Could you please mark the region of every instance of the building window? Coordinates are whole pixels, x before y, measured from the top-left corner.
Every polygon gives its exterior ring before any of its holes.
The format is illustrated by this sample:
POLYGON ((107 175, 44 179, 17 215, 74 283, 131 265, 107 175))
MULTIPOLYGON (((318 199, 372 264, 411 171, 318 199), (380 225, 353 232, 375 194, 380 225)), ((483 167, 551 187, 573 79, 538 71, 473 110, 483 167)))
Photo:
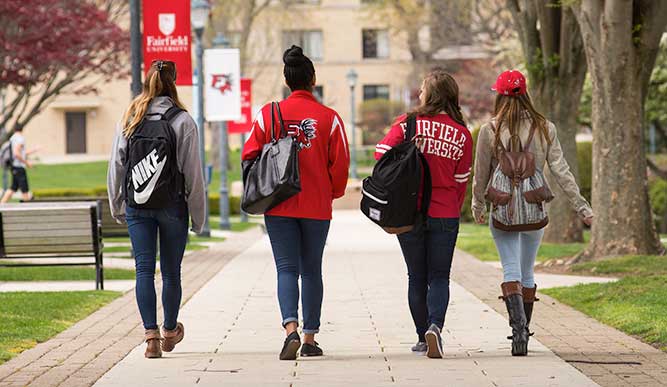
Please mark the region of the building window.
MULTIPOLYGON (((317 99, 320 103, 323 103, 323 95, 324 97, 323 90, 323 86, 319 85, 316 85, 313 90, 313 94, 317 99)), ((291 94, 291 90, 288 87, 284 86, 283 89, 282 95, 283 99, 286 99, 291 94)))
POLYGON ((363 58, 389 58, 389 35, 387 30, 365 29, 362 32, 363 58))
POLYGON ((77 154, 86 153, 86 112, 65 112, 66 128, 66 154, 77 154))
POLYGON ((390 89, 389 85, 363 85, 363 100, 379 99, 383 99, 390 100, 390 89))
POLYGON ((292 45, 296 45, 302 47, 304 54, 313 60, 323 60, 323 55, 322 48, 323 34, 321 30, 314 30, 310 31, 304 30, 292 30, 290 31, 283 31, 283 47, 288 48, 292 45))

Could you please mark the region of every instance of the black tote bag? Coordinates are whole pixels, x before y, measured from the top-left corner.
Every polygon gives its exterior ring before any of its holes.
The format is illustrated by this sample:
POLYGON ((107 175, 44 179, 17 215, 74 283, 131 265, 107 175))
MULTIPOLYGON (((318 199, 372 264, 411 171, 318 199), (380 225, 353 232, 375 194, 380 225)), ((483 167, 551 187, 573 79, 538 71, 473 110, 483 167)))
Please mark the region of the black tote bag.
POLYGON ((278 103, 273 102, 271 106, 271 142, 265 144, 259 157, 254 160, 243 163, 243 171, 244 189, 242 201, 242 208, 245 212, 256 215, 263 214, 294 195, 298 194, 301 190, 298 155, 299 150, 298 141, 287 133, 278 103), (275 110, 279 117, 280 133, 278 138, 275 137, 275 110))

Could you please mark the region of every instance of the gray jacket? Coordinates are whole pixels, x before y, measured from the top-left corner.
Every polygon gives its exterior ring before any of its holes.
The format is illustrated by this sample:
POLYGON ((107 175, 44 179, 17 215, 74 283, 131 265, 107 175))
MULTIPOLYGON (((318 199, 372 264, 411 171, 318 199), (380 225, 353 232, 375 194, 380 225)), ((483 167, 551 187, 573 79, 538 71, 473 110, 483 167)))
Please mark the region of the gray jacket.
MULTIPOLYGON (((199 148, 199 136, 197 126, 190 115, 181 113, 171 122, 177 141, 177 160, 179 171, 184 174, 186 198, 192 221, 192 230, 198 233, 202 231, 205 217, 206 205, 205 188, 199 148)), ((126 170, 124 161, 127 149, 127 140, 122 133, 122 125, 118 124, 110 158, 107 180, 110 206, 112 216, 120 223, 125 222, 125 203, 124 182, 126 170)), ((174 104, 170 97, 157 97, 151 103, 147 113, 164 113, 174 104)))
MULTIPOLYGON (((552 140, 549 146, 541 134, 536 132, 530 149, 535 155, 536 168, 544 171, 544 165, 548 164, 552 175, 566 194, 573 209, 583 217, 593 216, 593 212, 587 200, 580 194, 580 190, 565 158, 558 137, 554 123, 548 122, 548 136, 552 140)), ((481 127, 476 147, 476 153, 473 188, 472 212, 476 219, 486 212, 485 194, 492 174, 497 164, 493 147, 495 134, 490 122, 481 127)), ((526 144, 530 129, 530 121, 527 117, 522 123, 519 133, 522 144, 526 144)), ((501 141, 507 145, 510 137, 509 130, 503 128, 501 134, 501 141)), ((495 119, 491 121, 496 126, 495 119)))

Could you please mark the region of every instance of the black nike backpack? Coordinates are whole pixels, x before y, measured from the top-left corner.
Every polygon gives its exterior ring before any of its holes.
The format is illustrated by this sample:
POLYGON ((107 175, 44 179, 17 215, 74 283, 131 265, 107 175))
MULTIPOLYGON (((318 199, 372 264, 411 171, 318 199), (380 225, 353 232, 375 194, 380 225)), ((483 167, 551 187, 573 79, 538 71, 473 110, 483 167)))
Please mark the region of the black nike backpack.
POLYGON ((371 176, 363 180, 362 189, 361 211, 372 221, 379 225, 387 232, 391 234, 399 234, 410 231, 425 221, 430 203, 432 186, 430 170, 427 161, 415 143, 416 137, 416 117, 412 116, 408 120, 405 138, 404 142, 387 151, 375 166, 371 176), (423 193, 421 208, 417 208, 420 189, 423 193))
POLYGON ((178 114, 185 111, 173 105, 164 114, 154 113, 148 114, 138 126, 128 140, 127 153, 125 159, 126 170, 125 183, 126 202, 129 207, 140 209, 160 209, 168 207, 172 203, 184 198, 184 179, 178 168, 176 145, 176 135, 170 123, 178 114), (151 116, 159 116, 159 119, 147 119, 151 116))

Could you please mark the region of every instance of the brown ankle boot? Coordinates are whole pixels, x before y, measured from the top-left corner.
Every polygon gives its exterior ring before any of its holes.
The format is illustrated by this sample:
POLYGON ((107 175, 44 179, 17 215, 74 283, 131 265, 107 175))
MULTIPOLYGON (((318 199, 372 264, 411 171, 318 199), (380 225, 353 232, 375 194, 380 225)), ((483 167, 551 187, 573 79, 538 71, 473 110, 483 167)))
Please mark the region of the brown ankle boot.
POLYGON ((145 339, 147 346, 145 353, 145 358, 158 358, 162 357, 161 342, 163 340, 158 329, 151 330, 145 330, 145 339))
POLYGON ((164 338, 162 345, 162 350, 166 352, 171 352, 177 344, 183 340, 184 336, 184 327, 182 323, 178 322, 176 328, 172 330, 166 330, 163 326, 162 331, 164 338))

